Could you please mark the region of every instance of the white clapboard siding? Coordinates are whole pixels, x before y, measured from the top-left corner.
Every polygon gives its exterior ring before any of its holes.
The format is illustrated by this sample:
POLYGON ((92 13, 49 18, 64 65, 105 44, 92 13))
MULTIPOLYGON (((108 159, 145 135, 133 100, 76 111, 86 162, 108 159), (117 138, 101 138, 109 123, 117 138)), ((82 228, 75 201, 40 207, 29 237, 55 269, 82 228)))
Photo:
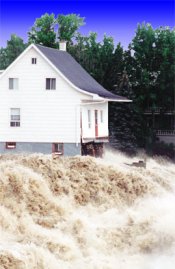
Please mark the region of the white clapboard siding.
POLYGON ((87 98, 87 96, 75 90, 61 77, 58 74, 32 47, 0 80, 0 141, 41 142, 51 142, 55 141, 74 142, 77 140, 77 126, 76 128, 77 120, 76 118, 77 114, 77 105, 80 104, 81 100, 87 98), (21 127, 10 127, 10 108, 21 108, 21 127), (45 90, 46 78, 56 78, 56 90, 45 90), (19 90, 9 90, 9 78, 19 78, 19 90), (31 64, 31 58, 35 57, 37 58, 37 64, 31 64))
POLYGON ((51 142, 80 143, 80 112, 82 112, 82 125, 84 137, 95 137, 94 127, 95 121, 93 111, 92 113, 92 125, 90 130, 88 127, 87 110, 104 110, 104 123, 99 123, 99 136, 108 136, 108 103, 99 104, 87 106, 81 105, 82 100, 90 100, 94 97, 91 95, 83 93, 77 90, 52 67, 37 51, 33 46, 14 63, 0 78, 0 142, 6 141, 25 142, 51 142), (20 108, 21 116, 21 127, 10 127, 10 108, 20 108), (56 78, 56 90, 46 90, 46 78, 56 78), (16 90, 9 90, 9 78, 19 78, 18 89, 16 90), (37 64, 31 64, 31 58, 37 58, 37 64))

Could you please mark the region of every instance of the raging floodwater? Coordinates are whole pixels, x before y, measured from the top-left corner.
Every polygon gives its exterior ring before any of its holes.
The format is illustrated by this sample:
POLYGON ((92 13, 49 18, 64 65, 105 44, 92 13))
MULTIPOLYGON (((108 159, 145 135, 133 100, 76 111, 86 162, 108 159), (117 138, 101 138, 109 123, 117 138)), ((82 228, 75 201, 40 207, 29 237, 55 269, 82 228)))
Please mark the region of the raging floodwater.
POLYGON ((160 159, 155 160, 151 159, 147 160, 147 169, 133 167, 125 164, 134 161, 120 154, 116 155, 107 153, 104 160, 96 160, 90 157, 82 157, 62 158, 54 160, 49 156, 37 155, 11 157, 1 156, 0 161, 0 269, 107 269, 174 269, 175 263, 175 165, 160 159))

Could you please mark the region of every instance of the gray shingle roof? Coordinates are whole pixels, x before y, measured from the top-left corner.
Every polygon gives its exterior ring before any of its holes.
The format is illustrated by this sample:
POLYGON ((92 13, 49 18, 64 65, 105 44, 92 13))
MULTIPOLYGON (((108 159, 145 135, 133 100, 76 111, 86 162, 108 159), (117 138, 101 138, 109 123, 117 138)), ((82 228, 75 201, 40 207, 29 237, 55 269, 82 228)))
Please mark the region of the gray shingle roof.
POLYGON ((61 50, 46 47, 39 45, 35 45, 52 63, 64 76, 78 88, 87 92, 99 95, 100 97, 121 101, 127 101, 128 99, 111 93, 104 88, 91 76, 88 73, 69 53, 64 51, 59 51, 61 50))

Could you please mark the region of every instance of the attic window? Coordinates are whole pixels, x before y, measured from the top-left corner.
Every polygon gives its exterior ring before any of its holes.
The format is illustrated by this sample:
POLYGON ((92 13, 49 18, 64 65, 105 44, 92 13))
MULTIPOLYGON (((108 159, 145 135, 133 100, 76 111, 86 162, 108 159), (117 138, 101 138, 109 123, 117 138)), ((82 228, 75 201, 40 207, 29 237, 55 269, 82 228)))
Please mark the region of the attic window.
POLYGON ((32 64, 36 64, 37 62, 37 58, 32 58, 31 60, 32 64))
POLYGON ((6 142, 6 149, 15 149, 16 147, 16 142, 6 142))

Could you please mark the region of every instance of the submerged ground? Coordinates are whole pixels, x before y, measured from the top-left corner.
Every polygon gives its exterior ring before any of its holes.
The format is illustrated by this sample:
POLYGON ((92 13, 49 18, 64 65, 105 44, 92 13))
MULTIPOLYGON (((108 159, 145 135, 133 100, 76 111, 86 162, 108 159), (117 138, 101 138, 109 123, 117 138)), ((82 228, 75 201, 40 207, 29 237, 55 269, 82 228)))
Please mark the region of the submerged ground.
POLYGON ((44 155, 12 156, 0 156, 0 269, 116 269, 174 269, 175 259, 175 165, 163 159, 147 159, 147 169, 127 165, 134 161, 119 153, 107 153, 103 160, 96 159, 89 157, 77 157, 53 159, 49 156, 44 155))

